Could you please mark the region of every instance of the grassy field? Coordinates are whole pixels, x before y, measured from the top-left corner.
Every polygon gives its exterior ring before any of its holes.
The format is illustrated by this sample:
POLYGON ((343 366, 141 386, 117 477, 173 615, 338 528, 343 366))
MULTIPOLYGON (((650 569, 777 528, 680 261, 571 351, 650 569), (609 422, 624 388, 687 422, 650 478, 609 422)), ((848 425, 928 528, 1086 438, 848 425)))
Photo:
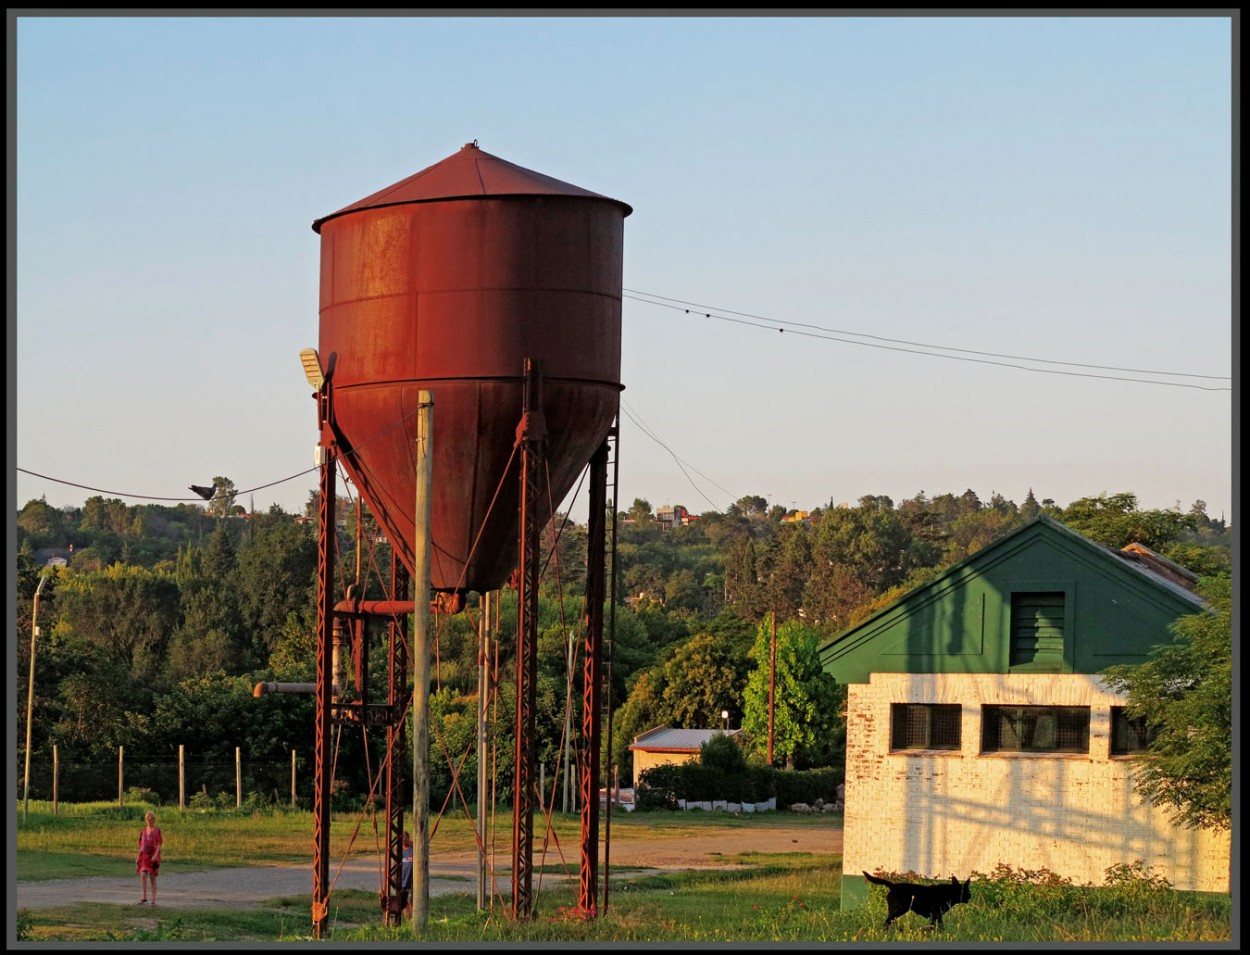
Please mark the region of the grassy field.
MULTIPOLYGON (((434 943, 723 942, 1151 942, 1173 945, 1232 941, 1231 898, 1176 891, 1148 872, 1131 868, 1115 873, 1111 884, 1097 888, 1073 886, 1048 874, 1001 869, 973 877, 973 901, 950 912, 944 931, 932 932, 921 918, 909 915, 883 930, 884 894, 875 891, 868 906, 842 913, 839 906, 840 858, 799 853, 727 857, 745 866, 727 871, 638 876, 613 882, 608 911, 589 921, 575 913, 576 889, 543 889, 534 919, 514 924, 503 909, 478 913, 471 884, 463 895, 433 896, 426 926, 381 927, 376 893, 351 890, 334 892, 326 937, 333 942, 396 942, 415 938, 434 943)), ((23 940, 70 942, 297 942, 310 938, 307 894, 244 909, 184 909, 157 914, 126 906, 78 903, 17 913, 17 935, 23 940)), ((93 875, 133 877, 134 841, 144 807, 61 807, 57 817, 33 803, 29 820, 17 809, 17 877, 23 879, 93 875)), ((177 833, 181 868, 226 866, 244 863, 307 863, 313 826, 308 812, 246 814, 158 810, 158 826, 177 833)), ((613 815, 612 840, 638 838, 661 829, 676 838, 712 823, 749 827, 804 824, 811 817, 636 813, 613 815)), ((337 859, 350 846, 363 855, 375 852, 373 826, 345 816, 331 822, 331 855, 337 859)), ((436 851, 473 848, 468 820, 442 819, 432 841, 436 851)), ((579 820, 572 816, 555 819, 561 840, 576 840, 579 820)), ((503 815, 500 825, 508 833, 510 821, 503 815)))

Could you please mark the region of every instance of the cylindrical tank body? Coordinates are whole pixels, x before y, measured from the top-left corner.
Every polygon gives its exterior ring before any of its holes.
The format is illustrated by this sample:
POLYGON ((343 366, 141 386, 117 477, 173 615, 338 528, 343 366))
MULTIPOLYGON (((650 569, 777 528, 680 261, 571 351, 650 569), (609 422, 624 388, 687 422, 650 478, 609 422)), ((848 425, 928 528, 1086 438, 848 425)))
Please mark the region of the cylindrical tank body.
POLYGON ((439 591, 486 591, 503 586, 517 562, 519 481, 514 452, 522 409, 524 360, 532 359, 543 371, 544 452, 551 488, 539 521, 549 519, 608 432, 619 408, 623 221, 632 210, 625 204, 485 154, 474 142, 445 160, 312 224, 321 237, 319 354, 333 390, 333 423, 341 438, 342 462, 410 572, 413 565, 416 412, 421 389, 433 393, 433 471, 431 491, 431 586, 439 591))

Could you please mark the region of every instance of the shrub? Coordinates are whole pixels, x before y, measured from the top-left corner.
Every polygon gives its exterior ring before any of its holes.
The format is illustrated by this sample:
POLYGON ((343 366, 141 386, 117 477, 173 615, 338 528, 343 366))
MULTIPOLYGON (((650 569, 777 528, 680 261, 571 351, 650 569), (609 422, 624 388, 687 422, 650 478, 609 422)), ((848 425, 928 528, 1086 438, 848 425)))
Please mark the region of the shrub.
POLYGON ((733 798, 727 795, 728 783, 726 775, 717 768, 705 766, 696 761, 679 766, 679 796, 689 801, 708 801, 733 798))
POLYGON ((142 787, 130 787, 125 790, 123 802, 127 804, 134 804, 136 803, 151 806, 160 806, 160 800, 159 794, 153 792, 150 788, 142 787))
POLYGON ((818 798, 826 803, 835 801, 837 797, 837 785, 843 781, 843 772, 838 769, 826 769, 799 771, 793 770, 778 771, 773 778, 779 808, 796 803, 814 804, 818 798))
POLYGON ((205 811, 215 808, 214 798, 208 795, 206 791, 195 791, 192 795, 189 804, 190 808, 199 811, 205 811))
POLYGON ((272 798, 254 790, 249 792, 243 801, 241 808, 242 811, 252 814, 272 814, 273 802, 272 798))
POLYGON ((747 766, 747 761, 742 749, 734 739, 723 734, 716 734, 701 746, 699 762, 703 766, 715 769, 728 775, 745 773, 747 766))
POLYGON ((766 801, 776 794, 774 779, 776 771, 768 767, 762 766, 752 766, 747 769, 744 778, 744 785, 743 800, 757 803, 766 801))
POLYGON ((1014 868, 1008 864, 999 862, 988 876, 974 871, 972 877, 976 887, 975 898, 987 907, 1007 910, 1013 918, 1032 919, 1051 919, 1060 918, 1077 906, 1080 895, 1072 881, 1044 867, 1035 870, 1014 868))
POLYGON ((681 767, 673 765, 660 765, 647 770, 640 774, 635 787, 635 806, 637 811, 654 810, 678 810, 678 797, 681 767))

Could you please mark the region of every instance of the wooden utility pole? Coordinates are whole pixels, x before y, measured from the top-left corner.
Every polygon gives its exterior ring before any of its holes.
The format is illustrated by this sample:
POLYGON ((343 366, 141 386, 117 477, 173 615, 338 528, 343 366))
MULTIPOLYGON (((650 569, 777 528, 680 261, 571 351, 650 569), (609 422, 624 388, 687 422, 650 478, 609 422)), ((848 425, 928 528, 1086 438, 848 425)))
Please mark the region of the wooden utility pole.
POLYGON ((769 687, 768 730, 767 753, 767 762, 770 770, 773 766, 774 720, 775 697, 776 643, 776 616, 775 611, 771 614, 772 619, 771 624, 770 668, 769 687))
POLYGON ((414 599, 413 654, 413 845, 413 909, 414 933, 429 922, 429 773, 428 769, 430 654, 429 612, 430 604, 430 489, 432 474, 432 435, 433 401, 431 391, 421 390, 418 397, 414 531, 413 591, 414 599))
POLYGON ((479 597, 479 651, 477 729, 477 823, 479 843, 477 898, 478 911, 485 911, 488 901, 487 844, 488 806, 487 785, 488 781, 487 766, 488 753, 487 726, 488 703, 490 695, 490 670, 492 621, 491 616, 491 592, 486 592, 479 597))
POLYGON ((35 678, 36 640, 39 634, 38 615, 41 594, 48 577, 41 575, 33 597, 28 699, 26 726, 25 762, 24 783, 23 816, 24 820, 28 815, 29 797, 30 759, 32 736, 33 705, 35 678))

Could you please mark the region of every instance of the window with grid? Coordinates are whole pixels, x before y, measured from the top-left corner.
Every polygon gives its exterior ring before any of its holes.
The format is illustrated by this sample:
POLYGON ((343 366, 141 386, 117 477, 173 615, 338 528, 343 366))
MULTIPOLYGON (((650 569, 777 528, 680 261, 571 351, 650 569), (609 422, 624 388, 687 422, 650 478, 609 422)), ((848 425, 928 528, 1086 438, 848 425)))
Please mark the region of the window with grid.
POLYGON ((1111 755, 1128 755, 1145 751, 1157 734, 1157 728, 1150 726, 1143 717, 1130 717, 1125 707, 1111 707, 1111 755))
POLYGON ((984 706, 982 713, 982 752, 1089 753, 1090 708, 1077 706, 984 706))
POLYGON ((958 750, 960 746, 961 716, 962 708, 959 704, 930 704, 896 703, 891 705, 891 750, 958 750))
POLYGON ((1046 672, 1062 672, 1064 659, 1065 595, 1061 592, 1012 593, 1010 665, 1014 668, 1046 672))

